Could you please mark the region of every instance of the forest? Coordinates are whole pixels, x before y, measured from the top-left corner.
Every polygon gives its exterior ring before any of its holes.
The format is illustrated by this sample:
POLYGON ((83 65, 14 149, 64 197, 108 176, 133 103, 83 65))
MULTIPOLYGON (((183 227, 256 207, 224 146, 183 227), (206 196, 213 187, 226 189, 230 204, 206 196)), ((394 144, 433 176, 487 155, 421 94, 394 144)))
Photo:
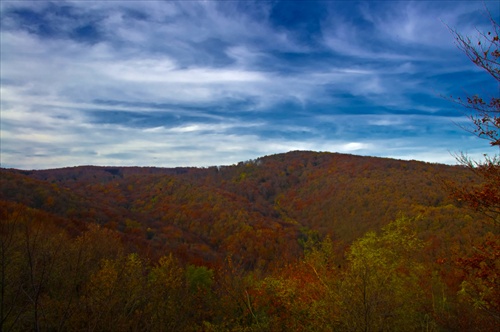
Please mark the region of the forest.
POLYGON ((87 166, 35 171, 0 169, 0 202, 1 206, 0 251, 0 310, 2 331, 51 330, 130 331, 418 331, 493 331, 497 328, 500 309, 498 279, 500 247, 498 227, 483 211, 473 208, 453 195, 453 189, 481 182, 481 177, 466 167, 321 152, 294 151, 260 158, 235 165, 203 168, 106 167, 87 166))
MULTIPOLYGON (((234 165, 202 168, 112 167, 84 166, 45 170, 0 169, 0 331, 497 331, 500 324, 500 158, 496 154, 479 161, 459 153, 456 166, 324 152, 294 151, 241 162, 234 165)), ((467 111, 471 126, 463 129, 488 141, 493 149, 500 146, 500 97, 485 99, 476 95, 452 100, 467 111)), ((498 24, 493 21, 493 32, 481 33, 479 43, 452 30, 458 45, 473 62, 500 83, 498 24)))

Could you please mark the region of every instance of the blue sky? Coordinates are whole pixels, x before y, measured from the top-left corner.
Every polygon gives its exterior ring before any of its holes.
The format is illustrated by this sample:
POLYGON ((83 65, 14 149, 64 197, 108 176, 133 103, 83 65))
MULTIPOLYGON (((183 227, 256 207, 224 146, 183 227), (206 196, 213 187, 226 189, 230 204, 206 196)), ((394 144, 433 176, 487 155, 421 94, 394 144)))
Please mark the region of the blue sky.
POLYGON ((454 164, 453 153, 466 152, 473 156, 497 152, 484 141, 462 130, 459 125, 467 123, 461 109, 442 96, 471 94, 498 95, 498 83, 474 66, 457 48, 447 25, 471 37, 489 28, 485 5, 497 19, 500 12, 498 1, 163 1, 4 1, 1 5, 1 167, 35 169, 82 165, 191 166, 227 165, 261 156, 295 150, 326 151, 454 164))

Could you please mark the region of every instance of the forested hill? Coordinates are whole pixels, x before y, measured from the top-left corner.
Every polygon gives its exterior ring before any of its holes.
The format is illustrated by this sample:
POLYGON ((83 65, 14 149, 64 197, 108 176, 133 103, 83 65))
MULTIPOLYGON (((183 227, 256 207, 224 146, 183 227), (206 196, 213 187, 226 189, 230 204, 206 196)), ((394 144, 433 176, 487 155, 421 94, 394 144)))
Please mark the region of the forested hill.
POLYGON ((153 256, 159 253, 172 252, 183 260, 205 264, 212 263, 231 255, 248 269, 263 268, 276 261, 286 261, 298 256, 302 249, 301 244, 309 238, 322 238, 326 235, 347 245, 369 230, 376 230, 400 216, 432 216, 434 233, 445 232, 447 237, 459 236, 458 230, 468 218, 478 218, 452 204, 444 185, 447 180, 463 183, 472 181, 472 175, 462 167, 343 154, 295 151, 283 154, 268 156, 230 166, 218 166, 203 168, 103 167, 86 166, 47 170, 29 171, 1 169, 0 200, 10 203, 14 202, 56 216, 62 225, 76 235, 91 222, 120 232, 134 250, 146 250, 153 256))
POLYGON ((299 151, 265 157, 231 166, 200 168, 82 167, 33 171, 0 169, 0 331, 78 331, 92 329, 98 331, 395 331, 497 331, 500 300, 498 280, 498 238, 480 215, 458 205, 449 198, 447 183, 468 184, 476 180, 466 168, 418 162, 337 154, 299 151))

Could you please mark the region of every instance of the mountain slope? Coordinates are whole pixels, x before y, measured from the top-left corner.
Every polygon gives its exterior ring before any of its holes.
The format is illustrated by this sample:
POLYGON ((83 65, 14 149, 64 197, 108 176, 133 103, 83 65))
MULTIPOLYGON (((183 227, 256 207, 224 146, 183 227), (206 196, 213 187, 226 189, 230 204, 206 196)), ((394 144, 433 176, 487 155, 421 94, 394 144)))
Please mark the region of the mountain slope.
POLYGON ((96 223, 121 232, 134 247, 156 253, 173 252, 179 257, 191 262, 210 263, 231 255, 247 269, 264 268, 273 261, 285 261, 300 254, 300 245, 310 237, 327 235, 348 244, 369 230, 375 230, 393 220, 400 214, 424 216, 427 224, 422 224, 423 231, 433 223, 434 233, 454 234, 467 220, 481 218, 452 205, 442 183, 448 179, 460 183, 472 181, 472 175, 461 167, 330 153, 293 151, 289 153, 269 156, 231 166, 200 168, 180 168, 98 167, 88 166, 38 171, 1 170, 0 200, 14 202, 50 213, 67 221, 65 226, 96 223))

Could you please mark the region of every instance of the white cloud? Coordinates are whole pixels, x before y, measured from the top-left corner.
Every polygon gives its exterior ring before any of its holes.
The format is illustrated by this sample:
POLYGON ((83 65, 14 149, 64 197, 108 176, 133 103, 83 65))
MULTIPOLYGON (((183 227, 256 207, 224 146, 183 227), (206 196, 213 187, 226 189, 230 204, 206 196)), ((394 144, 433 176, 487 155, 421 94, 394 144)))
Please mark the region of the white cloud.
POLYGON ((93 163, 167 166, 190 165, 202 166, 233 163, 267 154, 299 149, 416 157, 435 160, 452 141, 447 141, 435 148, 420 148, 439 139, 433 122, 444 127, 443 117, 418 117, 419 112, 438 116, 444 109, 434 102, 440 92, 455 89, 456 82, 442 77, 472 68, 452 46, 452 38, 439 20, 469 28, 459 17, 468 13, 475 4, 463 3, 440 9, 438 5, 402 2, 389 5, 381 3, 370 4, 361 12, 355 12, 360 6, 355 4, 350 11, 373 26, 355 24, 352 16, 333 10, 322 23, 321 45, 298 43, 285 28, 275 29, 269 13, 273 3, 203 2, 192 1, 170 2, 151 1, 93 2, 72 1, 64 3, 72 8, 74 18, 47 11, 48 3, 3 2, 1 41, 2 77, 2 162, 6 165, 25 168, 39 168, 93 163), (5 14, 15 5, 35 10, 57 28, 57 35, 48 36, 27 31, 16 19, 5 14), (84 43, 70 37, 71 29, 86 23, 94 24, 100 36, 94 43, 84 43), (402 138, 396 146, 383 141, 402 128, 414 134, 432 132, 432 138, 402 138), (171 117, 138 126, 140 116, 147 117, 155 114, 171 117), (418 145, 420 149, 408 152, 408 145, 418 145), (381 111, 394 114, 366 115, 381 111), (435 51, 447 49, 446 57, 435 51))
POLYGON ((117 62, 95 64, 95 70, 99 71, 113 79, 135 82, 139 84, 154 83, 173 83, 199 85, 263 81, 267 78, 261 73, 229 68, 218 69, 210 68, 191 68, 181 69, 176 66, 174 62, 169 59, 165 59, 157 60, 140 58, 142 59, 127 60, 116 63, 117 62))
POLYGON ((382 126, 400 126, 405 123, 401 117, 395 118, 397 117, 391 116, 379 116, 381 117, 376 117, 370 120, 368 120, 369 125, 382 126))

